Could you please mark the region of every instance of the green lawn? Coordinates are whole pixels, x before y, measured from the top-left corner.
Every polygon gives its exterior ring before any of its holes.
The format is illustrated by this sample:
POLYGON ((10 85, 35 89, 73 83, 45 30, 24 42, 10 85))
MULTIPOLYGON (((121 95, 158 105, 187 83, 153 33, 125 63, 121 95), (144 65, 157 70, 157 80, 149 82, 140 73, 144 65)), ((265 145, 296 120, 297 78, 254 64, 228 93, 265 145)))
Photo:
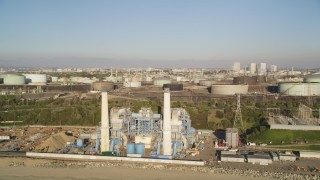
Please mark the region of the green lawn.
POLYGON ((316 151, 320 151, 320 145, 309 145, 305 146, 293 146, 281 147, 277 147, 277 148, 281 149, 285 149, 300 150, 305 150, 316 151))
POLYGON ((320 132, 318 131, 312 131, 284 130, 272 130, 268 129, 260 134, 253 137, 250 137, 249 140, 253 142, 267 143, 268 144, 271 140, 272 144, 283 144, 280 142, 284 141, 284 144, 290 144, 295 141, 307 141, 310 143, 320 143, 320 132))

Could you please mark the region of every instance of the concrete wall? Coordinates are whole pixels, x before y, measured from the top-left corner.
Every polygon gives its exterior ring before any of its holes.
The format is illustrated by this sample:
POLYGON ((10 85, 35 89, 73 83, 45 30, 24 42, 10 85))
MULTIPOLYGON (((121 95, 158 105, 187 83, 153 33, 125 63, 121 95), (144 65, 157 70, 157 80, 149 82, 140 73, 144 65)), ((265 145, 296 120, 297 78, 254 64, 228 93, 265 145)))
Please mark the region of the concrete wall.
POLYGON ((291 125, 275 124, 271 124, 270 127, 270 129, 280 129, 295 130, 319 130, 320 132, 320 126, 303 125, 291 125))
POLYGON ((41 153, 27 152, 26 155, 28 157, 44 158, 63 159, 72 159, 77 160, 75 159, 88 160, 100 160, 119 161, 139 162, 152 163, 175 164, 188 165, 202 166, 205 165, 205 161, 195 161, 175 160, 158 159, 140 158, 121 157, 107 156, 87 155, 68 154, 64 154, 46 153, 41 153))
POLYGON ((300 151, 300 158, 320 158, 320 152, 308 152, 300 151))

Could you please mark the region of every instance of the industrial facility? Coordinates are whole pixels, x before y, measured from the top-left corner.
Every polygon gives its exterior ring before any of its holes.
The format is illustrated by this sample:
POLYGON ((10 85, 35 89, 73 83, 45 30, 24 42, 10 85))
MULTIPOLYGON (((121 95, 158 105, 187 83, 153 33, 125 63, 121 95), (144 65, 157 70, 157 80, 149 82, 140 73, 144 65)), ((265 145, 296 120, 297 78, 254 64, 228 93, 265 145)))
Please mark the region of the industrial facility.
POLYGON ((154 114, 150 108, 142 108, 138 113, 131 112, 129 108, 113 108, 108 113, 108 103, 107 92, 102 92, 102 98, 101 131, 100 129, 101 135, 97 140, 97 144, 100 143, 100 152, 103 154, 107 152, 116 152, 116 154, 127 154, 127 156, 139 157, 144 156, 142 157, 164 158, 171 159, 175 157, 181 157, 190 146, 197 141, 197 137, 196 130, 191 127, 191 121, 189 116, 185 109, 181 108, 170 108, 170 93, 169 89, 165 89, 164 96, 164 105, 163 116, 160 114, 154 114))
POLYGON ((289 82, 280 83, 279 86, 279 93, 292 96, 319 96, 320 94, 320 75, 318 74, 314 75, 311 75, 307 76, 304 78, 304 82, 301 83, 289 82))

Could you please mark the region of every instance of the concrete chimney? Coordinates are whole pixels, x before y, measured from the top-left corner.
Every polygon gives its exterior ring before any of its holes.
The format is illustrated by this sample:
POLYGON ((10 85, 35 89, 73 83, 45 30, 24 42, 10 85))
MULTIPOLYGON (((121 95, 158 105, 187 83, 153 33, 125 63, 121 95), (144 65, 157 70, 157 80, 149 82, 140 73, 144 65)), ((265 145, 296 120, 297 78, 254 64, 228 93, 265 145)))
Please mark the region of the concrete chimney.
POLYGON ((108 93, 106 92, 102 92, 101 95, 102 95, 101 98, 101 143, 100 148, 101 152, 108 151, 110 150, 109 143, 110 145, 109 125, 109 120, 108 103, 108 93))
POLYGON ((172 155, 171 140, 171 114, 170 97, 170 90, 167 88, 165 88, 164 91, 164 104, 163 121, 163 154, 166 155, 170 156, 172 155))

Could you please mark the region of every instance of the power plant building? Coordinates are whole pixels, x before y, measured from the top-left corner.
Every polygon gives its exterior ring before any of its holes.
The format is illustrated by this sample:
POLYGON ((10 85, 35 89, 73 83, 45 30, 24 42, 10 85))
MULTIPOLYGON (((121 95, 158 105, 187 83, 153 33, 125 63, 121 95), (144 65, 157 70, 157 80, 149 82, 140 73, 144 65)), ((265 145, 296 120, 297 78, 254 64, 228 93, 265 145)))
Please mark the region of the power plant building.
POLYGON ((189 147, 196 141, 196 133, 195 129, 191 127, 191 122, 189 114, 182 108, 170 108, 170 93, 169 89, 165 89, 164 94, 164 106, 163 117, 159 114, 154 114, 151 108, 143 108, 137 113, 131 112, 130 108, 112 108, 110 111, 110 118, 108 112, 107 93, 102 93, 101 136, 101 140, 96 140, 101 143, 100 148, 102 153, 105 151, 120 152, 123 148, 127 149, 127 155, 133 157, 144 156, 145 152, 145 149, 150 149, 150 156, 171 159, 180 152, 187 149, 189 147))

